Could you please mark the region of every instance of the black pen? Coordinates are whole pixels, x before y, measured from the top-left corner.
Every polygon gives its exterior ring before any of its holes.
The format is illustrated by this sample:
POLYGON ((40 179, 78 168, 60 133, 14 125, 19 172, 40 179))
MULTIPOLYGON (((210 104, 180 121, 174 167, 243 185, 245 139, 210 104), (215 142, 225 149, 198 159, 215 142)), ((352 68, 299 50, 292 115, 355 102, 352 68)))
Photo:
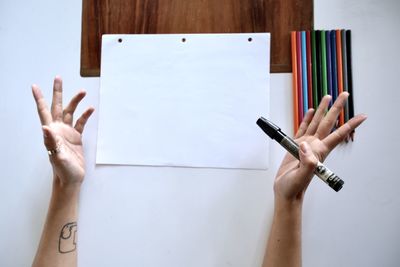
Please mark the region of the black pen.
MULTIPOLYGON (((281 129, 270 121, 262 117, 257 120, 257 125, 272 139, 274 139, 290 153, 296 158, 299 159, 299 147, 297 143, 281 131, 281 129)), ((337 192, 343 187, 344 181, 342 180, 330 170, 326 167, 320 162, 318 161, 316 168, 313 172, 333 189, 337 192)))

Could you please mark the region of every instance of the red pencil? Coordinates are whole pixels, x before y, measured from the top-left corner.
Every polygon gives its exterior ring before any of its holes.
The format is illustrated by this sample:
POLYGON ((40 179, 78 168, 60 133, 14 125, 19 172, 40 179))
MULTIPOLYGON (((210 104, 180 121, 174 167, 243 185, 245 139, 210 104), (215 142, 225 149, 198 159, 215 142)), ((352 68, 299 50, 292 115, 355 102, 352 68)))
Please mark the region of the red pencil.
POLYGON ((292 70, 293 76, 292 74, 293 82, 293 113, 294 123, 293 127, 294 131, 294 135, 297 133, 299 124, 298 105, 299 100, 298 99, 298 92, 297 85, 298 83, 297 78, 298 80, 297 73, 297 61, 296 40, 296 32, 292 30, 291 35, 291 40, 292 60, 292 70))
POLYGON ((307 71, 308 89, 308 108, 313 108, 313 93, 312 74, 312 60, 311 55, 312 57, 311 46, 311 36, 310 31, 306 31, 306 36, 307 56, 307 71))
POLYGON ((302 71, 301 52, 301 33, 299 30, 296 34, 297 53, 297 79, 298 83, 297 87, 298 93, 298 108, 299 112, 298 113, 299 118, 299 122, 300 124, 302 120, 304 115, 303 110, 303 102, 302 83, 302 71))
MULTIPOLYGON (((341 36, 341 32, 340 30, 336 30, 336 39, 337 59, 337 72, 338 78, 337 76, 338 86, 338 95, 340 95, 343 91, 343 74, 342 55, 342 49, 341 44, 342 46, 341 36)), ((342 110, 339 117, 339 127, 344 124, 344 111, 342 108, 342 110)))

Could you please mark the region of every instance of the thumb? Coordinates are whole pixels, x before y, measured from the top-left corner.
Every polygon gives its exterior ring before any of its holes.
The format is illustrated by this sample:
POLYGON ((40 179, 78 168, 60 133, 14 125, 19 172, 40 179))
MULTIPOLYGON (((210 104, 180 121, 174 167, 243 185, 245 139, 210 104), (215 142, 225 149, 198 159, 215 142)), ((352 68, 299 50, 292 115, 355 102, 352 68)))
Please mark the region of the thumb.
POLYGON ((317 165, 318 161, 314 154, 313 153, 311 148, 307 142, 301 142, 300 144, 299 157, 300 161, 300 165, 298 170, 298 174, 300 178, 307 180, 305 181, 309 182, 313 176, 313 173, 317 165))
POLYGON ((60 146, 59 148, 59 144, 57 141, 57 137, 55 133, 50 127, 46 126, 42 126, 42 129, 44 137, 44 143, 47 150, 50 151, 59 152, 60 146))

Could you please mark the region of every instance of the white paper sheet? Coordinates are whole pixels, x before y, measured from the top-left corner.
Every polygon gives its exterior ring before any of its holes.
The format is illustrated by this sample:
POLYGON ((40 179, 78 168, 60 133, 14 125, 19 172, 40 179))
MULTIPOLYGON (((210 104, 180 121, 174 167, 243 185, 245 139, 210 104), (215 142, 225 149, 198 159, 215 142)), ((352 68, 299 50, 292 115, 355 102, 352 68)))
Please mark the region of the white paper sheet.
POLYGON ((269 88, 270 34, 265 33, 255 34, 183 34, 161 35, 104 35, 102 42, 101 84, 96 164, 105 164, 177 166, 196 167, 266 169, 268 165, 268 139, 255 124, 259 116, 268 116, 269 88))

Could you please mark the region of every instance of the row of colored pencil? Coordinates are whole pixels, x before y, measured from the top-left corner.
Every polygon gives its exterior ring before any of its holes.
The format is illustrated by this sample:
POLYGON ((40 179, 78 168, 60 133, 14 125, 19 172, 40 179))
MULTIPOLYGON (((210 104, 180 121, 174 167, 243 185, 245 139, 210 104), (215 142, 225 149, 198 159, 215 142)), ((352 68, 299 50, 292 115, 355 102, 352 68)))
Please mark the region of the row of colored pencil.
POLYGON ((342 125, 347 121, 354 116, 352 86, 351 47, 351 30, 313 30, 311 31, 303 31, 291 32, 292 65, 293 75, 294 132, 296 133, 303 118, 308 109, 312 108, 316 109, 323 96, 328 94, 332 96, 332 104, 340 93, 347 90, 350 94, 348 100, 344 109, 339 116, 338 126, 342 125))

